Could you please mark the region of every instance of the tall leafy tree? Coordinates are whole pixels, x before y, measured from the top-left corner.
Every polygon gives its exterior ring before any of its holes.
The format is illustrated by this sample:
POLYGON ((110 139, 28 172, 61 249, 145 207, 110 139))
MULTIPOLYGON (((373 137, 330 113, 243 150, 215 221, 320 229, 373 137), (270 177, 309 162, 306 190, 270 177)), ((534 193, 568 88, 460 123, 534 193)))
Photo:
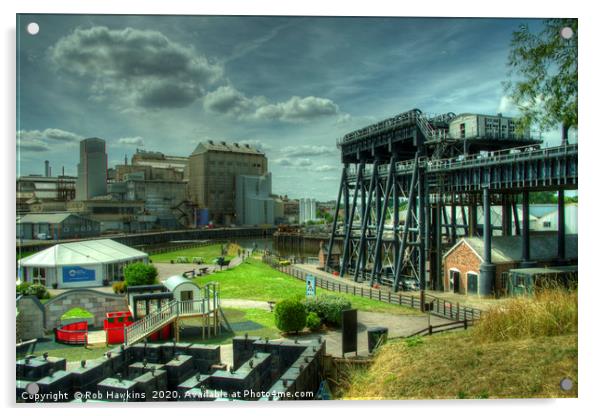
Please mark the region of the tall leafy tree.
POLYGON ((578 80, 577 69, 578 45, 577 34, 578 24, 577 19, 545 19, 542 28, 538 33, 531 32, 526 24, 513 33, 508 61, 510 81, 505 83, 505 89, 522 114, 518 128, 523 130, 534 124, 538 124, 543 131, 562 125, 562 144, 568 143, 568 129, 578 125, 578 80))

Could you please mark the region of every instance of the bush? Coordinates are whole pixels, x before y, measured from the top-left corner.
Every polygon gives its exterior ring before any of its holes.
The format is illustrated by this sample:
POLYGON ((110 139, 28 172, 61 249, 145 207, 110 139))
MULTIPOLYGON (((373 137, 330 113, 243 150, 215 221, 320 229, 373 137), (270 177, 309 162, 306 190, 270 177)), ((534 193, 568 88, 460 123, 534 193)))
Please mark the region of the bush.
POLYGON ((307 312, 305 307, 299 298, 288 298, 290 299, 285 299, 277 303, 274 310, 275 325, 280 331, 287 332, 297 332, 305 328, 307 316, 307 312))
POLYGON ((148 285, 156 283, 157 274, 157 270, 155 266, 138 262, 129 265, 125 267, 124 272, 126 286, 148 285))
POLYGON ((314 312, 311 312, 307 314, 306 322, 306 326, 312 331, 314 331, 318 330, 321 326, 321 320, 318 315, 314 312))
POLYGON ((120 281, 118 282, 114 282, 112 286, 114 293, 118 294, 122 294, 125 293, 126 289, 126 287, 125 282, 120 281))
POLYGON ((16 291, 18 294, 25 295, 27 290, 31 285, 31 283, 27 282, 23 282, 16 286, 16 291))
POLYGON ((325 295, 320 295, 314 298, 308 299, 304 302, 306 309, 309 313, 315 312, 324 323, 337 327, 341 325, 341 314, 343 310, 351 309, 351 302, 343 297, 331 294, 323 294, 325 295))
POLYGON ((36 296, 39 299, 46 299, 50 298, 50 295, 48 291, 44 285, 40 284, 31 284, 31 285, 27 287, 27 288, 23 294, 26 295, 36 296))

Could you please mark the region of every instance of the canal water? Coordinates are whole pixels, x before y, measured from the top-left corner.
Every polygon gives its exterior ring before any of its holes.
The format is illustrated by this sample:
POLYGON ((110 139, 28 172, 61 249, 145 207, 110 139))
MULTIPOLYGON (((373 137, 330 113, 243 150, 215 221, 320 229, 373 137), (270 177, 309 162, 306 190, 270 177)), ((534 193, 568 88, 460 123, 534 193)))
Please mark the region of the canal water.
MULTIPOLYGON (((229 240, 230 241, 237 244, 246 249, 268 250, 272 253, 284 257, 289 257, 293 256, 298 257, 317 257, 319 253, 312 251, 305 251, 298 249, 278 248, 273 238, 240 237, 229 240)), ((142 251, 153 249, 166 248, 173 246, 175 247, 182 244, 204 241, 208 240, 179 240, 159 244, 141 245, 133 247, 142 251)))

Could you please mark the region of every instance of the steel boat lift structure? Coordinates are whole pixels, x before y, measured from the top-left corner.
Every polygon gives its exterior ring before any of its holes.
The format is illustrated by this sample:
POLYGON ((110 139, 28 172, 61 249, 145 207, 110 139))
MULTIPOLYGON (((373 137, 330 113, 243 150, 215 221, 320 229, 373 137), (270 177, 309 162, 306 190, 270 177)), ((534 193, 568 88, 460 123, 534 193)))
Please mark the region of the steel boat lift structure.
POLYGON ((422 296, 427 286, 427 265, 429 289, 443 290, 442 259, 444 244, 453 245, 458 238, 458 231, 463 230, 462 235, 473 236, 480 234, 484 241, 484 259, 478 279, 478 293, 485 296, 494 294, 495 265, 491 263, 491 204, 502 206, 502 235, 522 235, 522 266, 527 267, 534 265, 530 258, 528 225, 529 213, 529 191, 558 191, 559 224, 558 241, 558 258, 564 259, 564 190, 577 188, 578 161, 576 144, 540 149, 541 141, 517 134, 498 137, 484 134, 469 138, 450 137, 449 124, 457 116, 451 113, 428 117, 417 108, 347 134, 337 141, 343 165, 336 207, 343 207, 343 216, 339 219, 339 209, 335 210, 333 226, 326 254, 326 268, 330 271, 338 269, 341 277, 349 275, 357 282, 392 286, 393 291, 399 290, 402 279, 410 277, 419 279, 422 296), (330 256, 335 240, 343 240, 341 264, 333 264, 330 256), (477 208, 480 204, 483 208, 482 230, 477 225, 477 208), (517 206, 520 202, 523 211, 522 222, 518 218, 517 206), (405 219, 400 218, 400 209, 405 207, 405 219))

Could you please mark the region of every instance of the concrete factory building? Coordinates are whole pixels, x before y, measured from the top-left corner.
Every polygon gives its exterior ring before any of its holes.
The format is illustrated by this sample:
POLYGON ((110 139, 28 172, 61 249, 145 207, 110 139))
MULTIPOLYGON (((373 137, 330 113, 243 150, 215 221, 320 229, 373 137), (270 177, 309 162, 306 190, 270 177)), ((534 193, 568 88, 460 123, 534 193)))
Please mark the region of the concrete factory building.
POLYGON ((80 161, 77 167, 78 175, 76 187, 76 200, 88 200, 98 196, 103 196, 107 194, 107 163, 106 144, 104 140, 99 138, 90 138, 80 141, 80 161))
POLYGON ((207 209, 209 220, 215 223, 228 225, 236 223, 236 178, 241 175, 262 177, 267 173, 267 159, 264 153, 258 149, 247 144, 216 142, 210 140, 199 144, 189 157, 188 167, 189 175, 189 199, 197 205, 199 209, 207 209))
POLYGON ((317 217, 316 216, 316 210, 317 204, 315 199, 309 198, 303 198, 299 200, 299 223, 302 224, 306 223, 310 221, 315 221, 317 217))
POLYGON ((502 116, 502 113, 496 116, 476 114, 460 114, 453 119, 449 124, 449 135, 454 138, 461 139, 486 139, 529 140, 529 130, 519 133, 517 130, 517 122, 515 118, 502 116))
POLYGON ((100 235, 100 222, 71 213, 45 213, 43 214, 28 214, 18 219, 16 226, 16 234, 18 239, 52 239, 57 240, 64 239, 94 237, 100 235))
POLYGON ((123 270, 126 265, 137 262, 148 263, 148 254, 109 239, 100 239, 59 244, 22 259, 18 262, 19 270, 19 276, 22 281, 42 284, 47 287, 68 288, 97 287, 123 278, 123 270))
POLYGON ((274 224, 274 210, 275 202, 271 195, 271 174, 268 173, 262 176, 250 175, 238 175, 236 178, 236 223, 239 225, 246 225, 253 226, 267 224, 274 224))

